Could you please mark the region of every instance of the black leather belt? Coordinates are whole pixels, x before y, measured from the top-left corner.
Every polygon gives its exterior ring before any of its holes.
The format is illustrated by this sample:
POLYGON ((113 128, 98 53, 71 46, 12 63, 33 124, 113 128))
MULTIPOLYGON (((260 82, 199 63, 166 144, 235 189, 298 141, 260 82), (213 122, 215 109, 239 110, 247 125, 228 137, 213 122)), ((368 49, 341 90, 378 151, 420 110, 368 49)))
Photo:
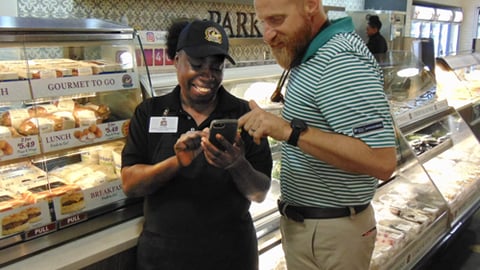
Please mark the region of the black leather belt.
POLYGON ((359 213, 366 209, 370 204, 360 205, 347 207, 335 208, 306 207, 302 206, 297 206, 291 205, 283 201, 278 200, 278 208, 280 213, 284 216, 288 218, 298 222, 302 222, 306 219, 319 219, 338 218, 342 217, 351 216, 359 213))

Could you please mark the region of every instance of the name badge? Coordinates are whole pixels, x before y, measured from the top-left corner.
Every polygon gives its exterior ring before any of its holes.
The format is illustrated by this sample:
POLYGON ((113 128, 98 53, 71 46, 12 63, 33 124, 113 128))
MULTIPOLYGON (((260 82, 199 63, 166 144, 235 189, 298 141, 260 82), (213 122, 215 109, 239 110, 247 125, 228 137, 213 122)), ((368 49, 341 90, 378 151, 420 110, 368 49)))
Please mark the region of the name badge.
POLYGON ((177 133, 178 127, 178 117, 160 116, 156 117, 151 117, 150 119, 149 132, 152 133, 177 133))

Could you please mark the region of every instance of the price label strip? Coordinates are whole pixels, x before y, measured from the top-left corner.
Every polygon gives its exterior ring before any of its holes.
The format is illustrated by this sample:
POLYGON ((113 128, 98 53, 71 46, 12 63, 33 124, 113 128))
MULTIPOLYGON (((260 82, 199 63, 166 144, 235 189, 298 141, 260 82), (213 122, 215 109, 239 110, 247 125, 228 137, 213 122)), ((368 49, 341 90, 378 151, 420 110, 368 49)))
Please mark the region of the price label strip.
POLYGON ((12 138, 4 139, 0 140, 0 161, 3 161, 32 156, 40 154, 39 140, 37 136, 25 136, 27 137, 12 138))
POLYGON ((83 127, 61 131, 54 132, 43 134, 41 136, 42 141, 45 152, 49 152, 61 150, 80 146, 84 146, 100 142, 105 142, 125 137, 128 131, 129 119, 96 125, 91 125, 87 127, 83 127))

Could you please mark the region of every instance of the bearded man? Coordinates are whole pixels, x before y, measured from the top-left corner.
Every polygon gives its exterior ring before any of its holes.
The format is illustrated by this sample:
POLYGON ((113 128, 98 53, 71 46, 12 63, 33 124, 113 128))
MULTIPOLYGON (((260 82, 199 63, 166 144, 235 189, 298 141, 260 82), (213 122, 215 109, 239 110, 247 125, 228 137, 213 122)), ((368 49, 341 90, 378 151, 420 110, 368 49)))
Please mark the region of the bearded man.
POLYGON ((282 243, 288 269, 355 269, 364 270, 369 268, 376 235, 376 221, 371 204, 379 179, 385 180, 390 178, 396 167, 395 134, 388 101, 383 90, 383 77, 381 69, 361 38, 355 33, 351 18, 347 17, 336 20, 328 20, 321 0, 254 0, 256 13, 263 26, 263 39, 270 47, 279 65, 290 71, 281 117, 262 110, 254 101, 250 101, 251 111, 239 119, 239 125, 252 136, 256 143, 268 136, 282 142, 281 169, 280 175, 281 191, 279 210, 282 215, 281 220, 282 243))

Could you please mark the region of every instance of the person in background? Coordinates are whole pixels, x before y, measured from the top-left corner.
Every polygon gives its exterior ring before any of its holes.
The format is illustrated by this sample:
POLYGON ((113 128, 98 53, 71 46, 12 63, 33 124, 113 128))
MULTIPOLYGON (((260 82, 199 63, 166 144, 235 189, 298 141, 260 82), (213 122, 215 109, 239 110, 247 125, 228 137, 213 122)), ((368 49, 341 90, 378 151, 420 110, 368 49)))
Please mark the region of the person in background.
POLYGON ((378 16, 376 15, 369 15, 366 30, 367 34, 369 38, 368 39, 367 46, 372 53, 373 54, 387 53, 388 47, 386 40, 381 34, 380 31, 382 24, 378 16))
POLYGON ((388 180, 396 168, 396 147, 394 127, 388 101, 384 92, 382 70, 362 39, 354 31, 354 25, 350 17, 329 21, 321 0, 253 0, 258 19, 263 26, 263 39, 270 47, 279 65, 290 71, 281 117, 262 110, 254 101, 250 101, 251 111, 239 119, 239 125, 251 135, 258 144, 267 136, 282 142, 279 209, 282 216, 280 222, 283 248, 288 269, 296 270, 323 269, 369 269, 376 236, 376 220, 371 204, 379 179, 388 180))
POLYGON ((122 152, 122 169, 121 173, 124 191, 128 197, 144 197, 144 226, 138 241, 137 260, 138 269, 191 269, 222 270, 227 269, 250 270, 258 269, 258 251, 256 233, 249 211, 250 201, 263 202, 271 184, 270 176, 272 165, 271 153, 267 140, 263 139, 257 145, 245 131, 238 135, 233 145, 220 135, 216 137, 226 149, 222 151, 208 141, 210 123, 213 119, 232 118, 237 119, 250 110, 248 103, 231 95, 222 85, 225 59, 235 63, 228 53, 229 45, 227 36, 222 26, 210 21, 195 20, 191 22, 174 22, 168 30, 167 51, 175 66, 179 84, 168 94, 144 100, 137 108, 131 120, 126 144, 122 152))

